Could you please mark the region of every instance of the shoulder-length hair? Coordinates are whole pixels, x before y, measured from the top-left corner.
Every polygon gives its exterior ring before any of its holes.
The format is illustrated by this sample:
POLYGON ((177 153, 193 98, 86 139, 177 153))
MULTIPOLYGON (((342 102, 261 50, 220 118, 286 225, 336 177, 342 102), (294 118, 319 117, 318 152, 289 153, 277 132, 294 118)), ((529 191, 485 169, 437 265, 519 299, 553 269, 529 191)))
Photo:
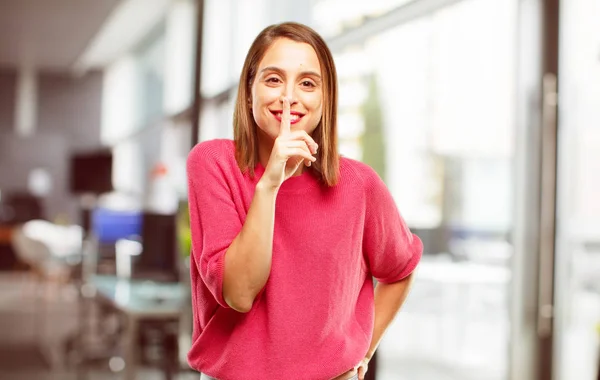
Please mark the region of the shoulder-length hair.
POLYGON ((299 23, 287 22, 267 27, 258 35, 252 44, 246 57, 241 73, 234 113, 233 121, 237 163, 242 171, 249 170, 251 176, 255 176, 254 169, 258 161, 258 144, 257 127, 251 109, 248 105, 251 101, 251 88, 256 76, 259 64, 269 47, 279 38, 286 38, 297 42, 309 44, 315 51, 319 60, 323 78, 323 106, 322 117, 312 135, 319 148, 317 155, 317 159, 308 170, 312 170, 322 182, 328 186, 334 186, 339 180, 339 156, 337 144, 337 76, 332 54, 323 39, 312 29, 299 23))

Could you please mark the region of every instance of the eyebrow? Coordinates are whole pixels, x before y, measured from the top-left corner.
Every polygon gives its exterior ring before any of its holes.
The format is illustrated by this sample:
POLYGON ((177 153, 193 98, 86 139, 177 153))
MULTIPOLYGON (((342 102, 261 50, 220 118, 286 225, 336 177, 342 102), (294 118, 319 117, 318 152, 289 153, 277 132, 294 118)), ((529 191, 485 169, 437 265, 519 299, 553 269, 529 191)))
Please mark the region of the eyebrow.
MULTIPOLYGON (((269 66, 260 70, 259 74, 261 74, 266 71, 273 71, 285 76, 285 72, 280 68, 273 66, 269 66)), ((300 76, 313 76, 318 78, 321 79, 321 75, 318 73, 314 71, 304 71, 300 73, 300 76)))

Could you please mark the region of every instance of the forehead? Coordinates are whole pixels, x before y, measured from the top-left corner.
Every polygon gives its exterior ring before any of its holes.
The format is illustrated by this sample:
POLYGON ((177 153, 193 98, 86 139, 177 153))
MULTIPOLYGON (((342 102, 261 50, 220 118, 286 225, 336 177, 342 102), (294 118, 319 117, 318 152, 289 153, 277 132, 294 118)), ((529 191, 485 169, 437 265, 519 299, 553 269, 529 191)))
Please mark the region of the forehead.
POLYGON ((265 67, 270 66, 275 66, 285 70, 309 70, 321 73, 319 61, 318 57, 314 49, 309 44, 294 41, 284 38, 279 38, 273 42, 266 52, 259 64, 259 71, 265 67))

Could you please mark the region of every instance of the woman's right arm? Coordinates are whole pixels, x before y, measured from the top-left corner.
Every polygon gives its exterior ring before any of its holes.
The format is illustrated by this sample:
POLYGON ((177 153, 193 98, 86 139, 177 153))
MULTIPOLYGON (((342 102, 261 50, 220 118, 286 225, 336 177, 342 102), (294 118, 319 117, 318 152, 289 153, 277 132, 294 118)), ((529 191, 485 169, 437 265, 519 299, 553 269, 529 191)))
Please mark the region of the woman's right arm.
POLYGON ((258 183, 245 221, 241 230, 230 245, 225 254, 223 289, 223 296, 228 305, 238 312, 247 312, 251 309, 255 298, 265 285, 269 277, 271 268, 273 240, 275 219, 275 207, 278 190, 282 183, 296 172, 302 163, 308 163, 317 160, 311 154, 315 154, 318 147, 312 138, 304 131, 290 131, 290 107, 287 98, 283 103, 283 111, 280 133, 274 144, 265 172, 258 183))
POLYGON ((240 312, 247 312, 251 309, 254 299, 267 282, 270 272, 271 266, 275 208, 275 202, 277 194, 277 189, 266 186, 259 181, 244 224, 240 232, 226 251, 224 269, 223 297, 229 306, 240 312))

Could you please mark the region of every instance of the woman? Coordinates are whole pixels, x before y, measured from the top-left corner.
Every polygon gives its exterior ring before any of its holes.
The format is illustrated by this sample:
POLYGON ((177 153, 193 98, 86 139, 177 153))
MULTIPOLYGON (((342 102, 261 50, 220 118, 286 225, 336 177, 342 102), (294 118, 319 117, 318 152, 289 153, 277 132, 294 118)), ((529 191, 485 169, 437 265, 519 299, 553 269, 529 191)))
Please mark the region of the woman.
POLYGON ((242 70, 234 116, 234 140, 211 140, 197 145, 188 157, 189 198, 192 235, 192 264, 191 273, 194 322, 193 345, 187 357, 191 366, 201 372, 204 379, 235 380, 328 380, 363 379, 370 360, 386 329, 407 296, 412 273, 421 258, 422 242, 409 231, 385 185, 373 170, 365 164, 339 156, 337 149, 337 78, 332 55, 321 37, 308 27, 293 22, 268 27, 260 33, 250 48, 242 70), (374 292, 373 276, 379 281, 374 292))

